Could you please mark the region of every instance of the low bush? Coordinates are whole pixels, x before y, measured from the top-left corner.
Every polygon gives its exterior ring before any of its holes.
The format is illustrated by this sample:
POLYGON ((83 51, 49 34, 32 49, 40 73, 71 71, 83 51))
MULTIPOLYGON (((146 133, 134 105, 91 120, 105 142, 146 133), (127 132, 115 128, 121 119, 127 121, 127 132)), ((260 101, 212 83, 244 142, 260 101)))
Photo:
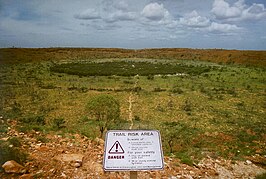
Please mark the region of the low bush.
POLYGON ((33 115, 31 114, 27 116, 20 119, 20 123, 21 122, 25 124, 33 124, 40 125, 42 126, 46 124, 44 115, 33 115))
POLYGON ((114 96, 105 94, 100 94, 102 95, 95 96, 91 98, 88 102, 86 106, 86 110, 91 119, 94 119, 100 131, 100 137, 104 137, 103 136, 104 131, 108 129, 114 124, 116 124, 120 122, 120 104, 119 102, 114 96))
POLYGON ((183 106, 183 110, 187 112, 191 112, 192 110, 192 105, 191 101, 187 100, 186 100, 183 106))
POLYGON ((166 148, 169 153, 173 153, 180 152, 180 149, 187 150, 191 150, 191 141, 198 137, 196 136, 199 134, 200 130, 194 127, 194 125, 190 122, 191 123, 187 123, 183 121, 180 121, 176 122, 163 122, 160 127, 161 127, 163 143, 168 148, 166 148))
POLYGON ((17 137, 11 137, 13 138, 9 138, 8 141, 12 146, 16 147, 20 147, 21 145, 21 140, 17 137))
POLYGON ((20 124, 17 127, 18 131, 23 132, 28 132, 32 130, 37 131, 43 131, 47 128, 45 119, 44 115, 40 115, 30 114, 19 119, 20 124))
POLYGON ((65 122, 66 122, 64 118, 60 117, 61 118, 57 118, 53 119, 52 124, 52 128, 56 130, 57 130, 61 129, 65 127, 65 122))
MULTIPOLYGON (((13 138, 13 139, 6 141, 4 141, 0 140, 0 166, 2 166, 5 162, 10 160, 14 160, 19 163, 24 163, 26 160, 28 155, 23 151, 14 145, 18 145, 17 140, 18 139, 13 138)), ((1 167, 0 169, 2 169, 1 167)))
POLYGON ((174 154, 176 155, 176 157, 180 159, 182 163, 186 164, 190 166, 193 166, 193 161, 190 156, 191 155, 189 155, 185 152, 178 152, 174 154))
POLYGON ((154 75, 148 75, 147 78, 149 80, 154 80, 154 75))
POLYGON ((8 130, 8 125, 6 124, 1 124, 0 127, 0 137, 2 133, 6 133, 8 130))
POLYGON ((167 90, 159 87, 156 87, 152 90, 155 92, 162 92, 167 90))
POLYGON ((181 94, 185 92, 180 88, 173 88, 171 91, 171 92, 177 94, 181 94))
POLYGON ((36 140, 42 142, 42 143, 46 143, 50 140, 48 139, 44 136, 38 136, 37 135, 36 140))

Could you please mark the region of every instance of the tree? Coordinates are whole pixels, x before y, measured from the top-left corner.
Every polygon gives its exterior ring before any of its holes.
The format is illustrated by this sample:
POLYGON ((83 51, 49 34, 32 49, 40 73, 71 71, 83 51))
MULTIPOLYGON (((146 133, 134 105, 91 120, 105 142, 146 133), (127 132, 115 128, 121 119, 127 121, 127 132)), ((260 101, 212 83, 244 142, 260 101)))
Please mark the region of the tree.
POLYGON ((105 130, 110 128, 111 125, 120 120, 120 106, 119 101, 112 96, 110 95, 104 94, 103 94, 92 97, 87 104, 86 109, 92 119, 96 120, 96 121, 100 131, 100 137, 102 137, 105 130))
POLYGON ((174 122, 163 122, 161 125, 161 127, 163 142, 166 142, 169 147, 170 151, 170 153, 177 152, 173 149, 178 146, 184 148, 182 149, 186 149, 187 146, 190 146, 191 141, 196 137, 200 130, 192 126, 191 122, 177 121, 178 122, 172 121, 174 122))

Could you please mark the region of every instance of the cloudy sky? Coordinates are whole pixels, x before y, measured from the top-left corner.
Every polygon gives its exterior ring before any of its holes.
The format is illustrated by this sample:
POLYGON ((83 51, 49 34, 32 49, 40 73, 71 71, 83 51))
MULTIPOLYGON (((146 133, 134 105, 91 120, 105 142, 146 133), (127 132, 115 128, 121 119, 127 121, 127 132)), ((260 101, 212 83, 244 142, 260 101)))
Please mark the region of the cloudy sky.
POLYGON ((0 0, 0 47, 107 47, 130 48, 157 48, 159 47, 212 48, 266 50, 266 0, 38 0, 0 0))

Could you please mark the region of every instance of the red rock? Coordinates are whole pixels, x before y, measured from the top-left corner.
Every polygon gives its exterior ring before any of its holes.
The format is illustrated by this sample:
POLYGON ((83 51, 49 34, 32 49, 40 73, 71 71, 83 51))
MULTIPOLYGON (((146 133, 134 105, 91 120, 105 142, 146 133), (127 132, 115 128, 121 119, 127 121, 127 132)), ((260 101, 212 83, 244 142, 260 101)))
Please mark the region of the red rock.
POLYGON ((49 148, 45 146, 41 146, 41 147, 37 149, 40 151, 48 151, 49 149, 49 148))
POLYGON ((2 167, 5 171, 7 173, 14 173, 21 174, 26 173, 26 169, 21 165, 16 162, 17 161, 12 160, 10 161, 8 161, 3 164, 2 167))
POLYGON ((33 176, 30 174, 23 174, 23 175, 18 178, 20 179, 33 179, 33 176))

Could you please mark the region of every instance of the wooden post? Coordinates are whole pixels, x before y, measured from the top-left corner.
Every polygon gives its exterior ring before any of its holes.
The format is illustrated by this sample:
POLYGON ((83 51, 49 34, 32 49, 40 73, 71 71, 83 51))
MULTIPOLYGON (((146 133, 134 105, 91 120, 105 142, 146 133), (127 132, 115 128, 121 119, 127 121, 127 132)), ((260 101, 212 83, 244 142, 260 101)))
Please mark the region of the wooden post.
POLYGON ((137 171, 130 171, 130 179, 137 179, 137 171))

